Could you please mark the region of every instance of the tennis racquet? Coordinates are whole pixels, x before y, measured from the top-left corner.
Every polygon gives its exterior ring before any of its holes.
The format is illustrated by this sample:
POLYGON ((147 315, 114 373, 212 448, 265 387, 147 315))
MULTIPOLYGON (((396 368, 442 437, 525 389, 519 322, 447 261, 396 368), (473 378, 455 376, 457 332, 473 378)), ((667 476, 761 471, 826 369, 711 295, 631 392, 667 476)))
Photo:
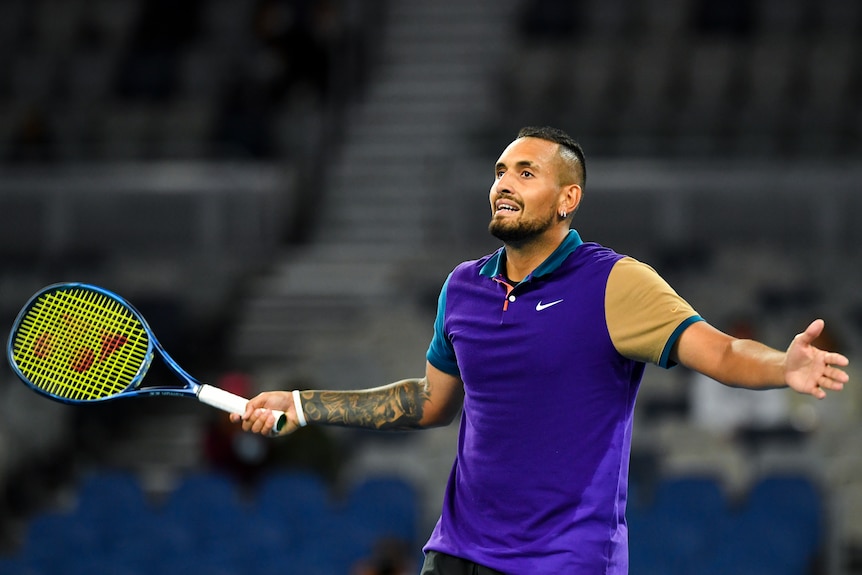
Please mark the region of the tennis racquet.
MULTIPOLYGON (((35 391, 51 399, 69 404, 91 403, 123 397, 146 396, 192 396, 204 403, 231 413, 245 413, 247 399, 198 381, 181 368, 165 351, 140 313, 127 301, 118 295, 100 287, 81 283, 61 283, 45 287, 31 297, 16 318, 8 340, 7 353, 10 365, 20 379, 35 391), (157 352, 184 384, 176 386, 141 386, 142 382, 157 352)), ((273 432, 277 433, 286 423, 284 412, 274 411, 276 422, 273 432)))

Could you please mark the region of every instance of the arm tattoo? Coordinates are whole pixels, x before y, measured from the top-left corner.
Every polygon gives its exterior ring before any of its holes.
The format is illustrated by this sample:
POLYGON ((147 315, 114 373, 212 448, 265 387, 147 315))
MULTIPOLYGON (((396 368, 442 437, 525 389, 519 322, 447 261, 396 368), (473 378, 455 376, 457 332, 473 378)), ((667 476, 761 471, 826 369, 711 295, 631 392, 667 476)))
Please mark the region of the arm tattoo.
POLYGON ((382 387, 360 391, 302 391, 303 407, 306 418, 311 421, 334 425, 384 430, 397 430, 418 429, 423 416, 425 403, 430 396, 424 379, 408 379, 382 387))

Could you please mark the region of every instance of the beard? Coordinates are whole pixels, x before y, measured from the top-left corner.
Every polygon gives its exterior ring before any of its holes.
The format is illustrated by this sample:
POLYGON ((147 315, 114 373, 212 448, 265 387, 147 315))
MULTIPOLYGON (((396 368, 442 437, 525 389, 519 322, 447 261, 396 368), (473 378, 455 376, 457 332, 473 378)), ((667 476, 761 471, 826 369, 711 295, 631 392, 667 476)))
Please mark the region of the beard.
POLYGON ((488 231, 496 238, 507 244, 524 244, 537 237, 549 229, 555 224, 556 212, 552 212, 546 219, 535 219, 527 221, 520 219, 516 221, 509 221, 504 218, 492 218, 488 226, 488 231))

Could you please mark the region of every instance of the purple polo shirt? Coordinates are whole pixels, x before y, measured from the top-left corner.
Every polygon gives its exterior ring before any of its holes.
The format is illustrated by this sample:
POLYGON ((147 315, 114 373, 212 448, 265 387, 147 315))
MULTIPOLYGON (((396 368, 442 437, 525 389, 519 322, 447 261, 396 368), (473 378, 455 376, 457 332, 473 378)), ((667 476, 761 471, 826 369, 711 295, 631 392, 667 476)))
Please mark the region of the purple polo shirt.
MULTIPOLYGON (((615 342, 606 318, 610 274, 618 262, 632 260, 596 244, 583 243, 574 229, 556 251, 529 276, 513 287, 503 277, 505 250, 457 266, 442 287, 434 335, 426 358, 439 370, 462 377, 465 393, 457 452, 444 497, 441 516, 425 548, 448 553, 506 573, 521 574, 625 574, 629 571, 625 510, 633 411, 645 361, 624 356, 620 351, 630 344, 615 342)), ((680 299, 671 322, 660 322, 661 351, 656 363, 668 365, 667 355, 675 340, 685 327, 700 318, 680 299)), ((638 338, 625 336, 626 341, 643 341, 642 328, 637 327, 638 338)), ((665 297, 669 288, 659 280, 660 290, 665 297)), ((622 293, 619 301, 632 299, 622 293)))

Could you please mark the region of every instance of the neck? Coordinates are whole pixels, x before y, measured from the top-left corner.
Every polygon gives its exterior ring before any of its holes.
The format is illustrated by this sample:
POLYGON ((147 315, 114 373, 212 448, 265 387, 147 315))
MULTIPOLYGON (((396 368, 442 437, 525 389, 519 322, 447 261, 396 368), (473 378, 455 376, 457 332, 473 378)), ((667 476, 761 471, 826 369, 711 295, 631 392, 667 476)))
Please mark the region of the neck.
POLYGON ((515 282, 522 281, 553 253, 567 237, 569 229, 565 228, 558 233, 543 235, 523 242, 505 243, 506 261, 506 274, 509 279, 515 282))

